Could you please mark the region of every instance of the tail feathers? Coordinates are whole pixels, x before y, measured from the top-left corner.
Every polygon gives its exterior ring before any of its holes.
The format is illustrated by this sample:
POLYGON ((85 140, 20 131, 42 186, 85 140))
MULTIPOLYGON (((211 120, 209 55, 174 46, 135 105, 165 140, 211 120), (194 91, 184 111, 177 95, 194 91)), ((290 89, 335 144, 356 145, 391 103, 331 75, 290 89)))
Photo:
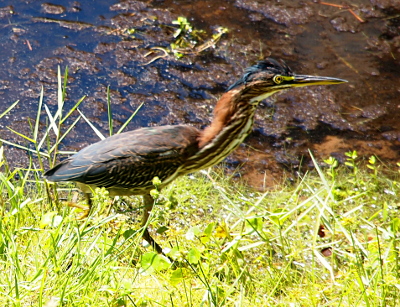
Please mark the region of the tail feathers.
POLYGON ((61 162, 51 169, 45 172, 43 176, 46 180, 53 182, 66 181, 73 181, 73 180, 76 176, 75 172, 72 171, 69 166, 69 160, 67 159, 61 162))

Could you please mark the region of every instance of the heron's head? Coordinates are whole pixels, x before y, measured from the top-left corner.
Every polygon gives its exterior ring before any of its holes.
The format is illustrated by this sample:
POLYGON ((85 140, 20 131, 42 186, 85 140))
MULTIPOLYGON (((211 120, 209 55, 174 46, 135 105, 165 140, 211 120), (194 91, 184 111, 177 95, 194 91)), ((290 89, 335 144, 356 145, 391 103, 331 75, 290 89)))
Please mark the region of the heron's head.
POLYGON ((228 88, 228 91, 239 89, 245 93, 254 97, 250 99, 252 103, 256 103, 264 99, 277 92, 287 89, 315 85, 322 85, 337 84, 347 82, 346 80, 330 77, 326 77, 306 75, 297 75, 282 61, 279 62, 273 59, 268 58, 246 69, 244 74, 238 81, 228 88))

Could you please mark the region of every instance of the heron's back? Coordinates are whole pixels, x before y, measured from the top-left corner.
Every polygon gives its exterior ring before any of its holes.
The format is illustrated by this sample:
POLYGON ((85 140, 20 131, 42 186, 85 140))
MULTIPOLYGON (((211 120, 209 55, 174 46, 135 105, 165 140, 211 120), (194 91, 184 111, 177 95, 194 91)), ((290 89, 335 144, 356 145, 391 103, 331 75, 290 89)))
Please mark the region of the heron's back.
POLYGON ((47 180, 55 182, 64 181, 72 181, 85 184, 94 187, 104 187, 115 192, 111 194, 121 195, 140 194, 153 188, 152 179, 157 176, 165 185, 176 177, 178 169, 186 160, 197 152, 199 131, 194 127, 183 125, 144 128, 115 135, 88 146, 69 158, 63 161, 48 171, 43 175, 47 180))

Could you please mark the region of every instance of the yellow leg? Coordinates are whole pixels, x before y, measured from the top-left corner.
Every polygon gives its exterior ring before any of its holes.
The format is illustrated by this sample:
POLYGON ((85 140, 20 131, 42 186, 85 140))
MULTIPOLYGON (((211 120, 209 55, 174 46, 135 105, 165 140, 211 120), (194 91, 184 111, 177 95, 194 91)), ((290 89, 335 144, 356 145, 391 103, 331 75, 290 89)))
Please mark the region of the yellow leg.
POLYGON ((80 209, 83 211, 77 216, 77 218, 75 219, 80 220, 87 218, 90 212, 92 205, 91 194, 85 193, 85 197, 87 200, 87 206, 81 205, 76 204, 78 203, 72 203, 68 204, 68 206, 80 209))
MULTIPOLYGON (((147 222, 154 204, 154 200, 150 194, 146 194, 144 195, 143 196, 143 201, 144 205, 143 210, 142 221, 141 226, 144 227, 146 226, 147 222)), ((161 247, 150 235, 148 231, 147 226, 144 230, 143 235, 142 235, 144 240, 145 240, 154 248, 157 253, 162 254, 163 254, 162 248, 161 247)))

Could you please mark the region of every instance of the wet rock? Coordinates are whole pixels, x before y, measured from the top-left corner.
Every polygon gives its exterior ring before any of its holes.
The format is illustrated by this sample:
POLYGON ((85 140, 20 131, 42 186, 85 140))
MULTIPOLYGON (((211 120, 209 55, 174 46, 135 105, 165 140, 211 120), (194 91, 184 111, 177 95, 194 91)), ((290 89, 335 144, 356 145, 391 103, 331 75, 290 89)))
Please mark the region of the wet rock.
POLYGON ((0 7, 0 18, 6 18, 12 16, 14 13, 15 15, 14 8, 13 6, 7 6, 5 7, 0 7))
POLYGON ((400 53, 400 36, 395 37, 392 41, 392 45, 394 48, 398 48, 397 51, 398 52, 400 53))
POLYGON ((311 6, 304 6, 299 3, 294 4, 293 2, 284 4, 277 2, 270 2, 266 5, 265 1, 243 0, 237 0, 235 3, 236 6, 245 9, 253 11, 259 13, 252 17, 258 19, 260 14, 269 19, 270 19, 279 24, 290 26, 302 24, 309 22, 310 17, 314 15, 314 11, 311 6))
POLYGON ((290 152, 286 150, 278 150, 280 151, 276 151, 274 157, 276 162, 282 164, 287 165, 285 166, 295 167, 299 166, 301 160, 297 153, 293 152, 295 151, 290 152))
POLYGON ((371 4, 381 9, 391 9, 400 10, 400 2, 397 0, 370 0, 371 4))
POLYGON ((136 83, 136 78, 135 78, 131 76, 126 73, 116 70, 118 71, 113 71, 110 76, 111 78, 115 78, 117 81, 118 85, 122 87, 122 86, 133 85, 136 83))
POLYGON ((114 53, 115 58, 116 62, 116 68, 120 68, 131 63, 137 63, 140 65, 145 64, 146 60, 143 56, 144 53, 142 53, 137 49, 128 49, 124 48, 125 44, 117 44, 114 53))
MULTIPOLYGON (((184 71, 172 67, 168 69, 168 78, 176 80, 180 83, 192 90, 207 89, 211 90, 215 85, 212 74, 204 74, 204 71, 200 70, 196 70, 184 71)), ((207 96, 201 98, 205 99, 209 99, 211 97, 207 96)))
POLYGON ((146 9, 147 8, 147 4, 143 2, 139 1, 132 0, 128 0, 126 1, 122 1, 119 3, 110 6, 110 10, 113 11, 133 11, 135 12, 146 9))
POLYGON ((95 73, 101 71, 101 59, 93 53, 79 50, 75 50, 74 48, 70 47, 65 47, 63 48, 59 48, 53 52, 55 55, 64 57, 69 68, 71 72, 76 72, 82 70, 86 70, 91 73, 95 73))
POLYGON ((382 57, 390 53, 391 52, 391 48, 389 43, 385 40, 383 40, 379 38, 373 37, 371 37, 366 40, 366 44, 365 49, 371 52, 380 57, 382 57))
POLYGON ((286 119, 280 117, 280 121, 286 121, 287 124, 294 119, 298 122, 293 124, 307 130, 313 130, 317 128, 320 122, 330 125, 336 129, 345 130, 351 129, 351 124, 342 118, 340 112, 341 108, 339 104, 333 102, 337 100, 335 99, 333 93, 328 88, 324 87, 315 88, 312 87, 308 88, 301 88, 281 94, 279 98, 283 99, 290 109, 291 111, 286 119))
POLYGON ((81 11, 81 4, 77 1, 75 1, 71 3, 68 9, 69 12, 77 13, 81 11))
POLYGON ((362 112, 362 116, 366 118, 372 119, 376 119, 382 116, 387 114, 387 109, 386 107, 379 104, 375 105, 370 105, 363 108, 362 112))
POLYGON ((400 141, 400 132, 398 131, 389 131, 382 133, 382 135, 386 140, 393 141, 400 141))
POLYGON ((114 51, 117 45, 117 43, 111 43, 101 42, 95 47, 93 51, 98 54, 105 54, 105 53, 114 51))
POLYGON ((369 5, 363 5, 359 7, 360 12, 362 13, 364 18, 381 18, 385 17, 385 15, 382 11, 377 9, 373 6, 369 5))
POLYGON ((359 31, 359 21, 355 20, 354 18, 350 19, 345 17, 339 16, 333 19, 329 20, 335 30, 341 32, 348 32, 355 33, 359 31))
POLYGON ((35 17, 31 19, 36 22, 51 23, 56 23, 65 28, 71 29, 73 30, 80 31, 84 29, 92 27, 94 25, 85 22, 71 21, 54 19, 50 18, 35 17))
POLYGON ((9 88, 10 84, 9 80, 0 80, 0 90, 4 90, 9 88))
POLYGON ((42 61, 36 66, 37 70, 37 76, 39 80, 49 83, 54 83, 57 78, 57 73, 55 70, 51 69, 55 63, 59 63, 58 64, 62 62, 62 60, 58 58, 47 58, 42 61))
POLYGON ((42 3, 41 5, 43 12, 49 14, 53 14, 57 15, 62 14, 66 11, 66 8, 61 5, 57 5, 49 3, 42 3))
POLYGON ((152 16, 152 18, 156 20, 161 24, 171 24, 173 20, 176 20, 177 16, 170 11, 172 10, 166 9, 154 9, 148 13, 152 16))
POLYGON ((390 43, 390 40, 395 39, 395 38, 400 36, 400 14, 393 13, 391 14, 392 16, 387 21, 384 29, 382 29, 383 34, 382 37, 387 39, 390 43))

